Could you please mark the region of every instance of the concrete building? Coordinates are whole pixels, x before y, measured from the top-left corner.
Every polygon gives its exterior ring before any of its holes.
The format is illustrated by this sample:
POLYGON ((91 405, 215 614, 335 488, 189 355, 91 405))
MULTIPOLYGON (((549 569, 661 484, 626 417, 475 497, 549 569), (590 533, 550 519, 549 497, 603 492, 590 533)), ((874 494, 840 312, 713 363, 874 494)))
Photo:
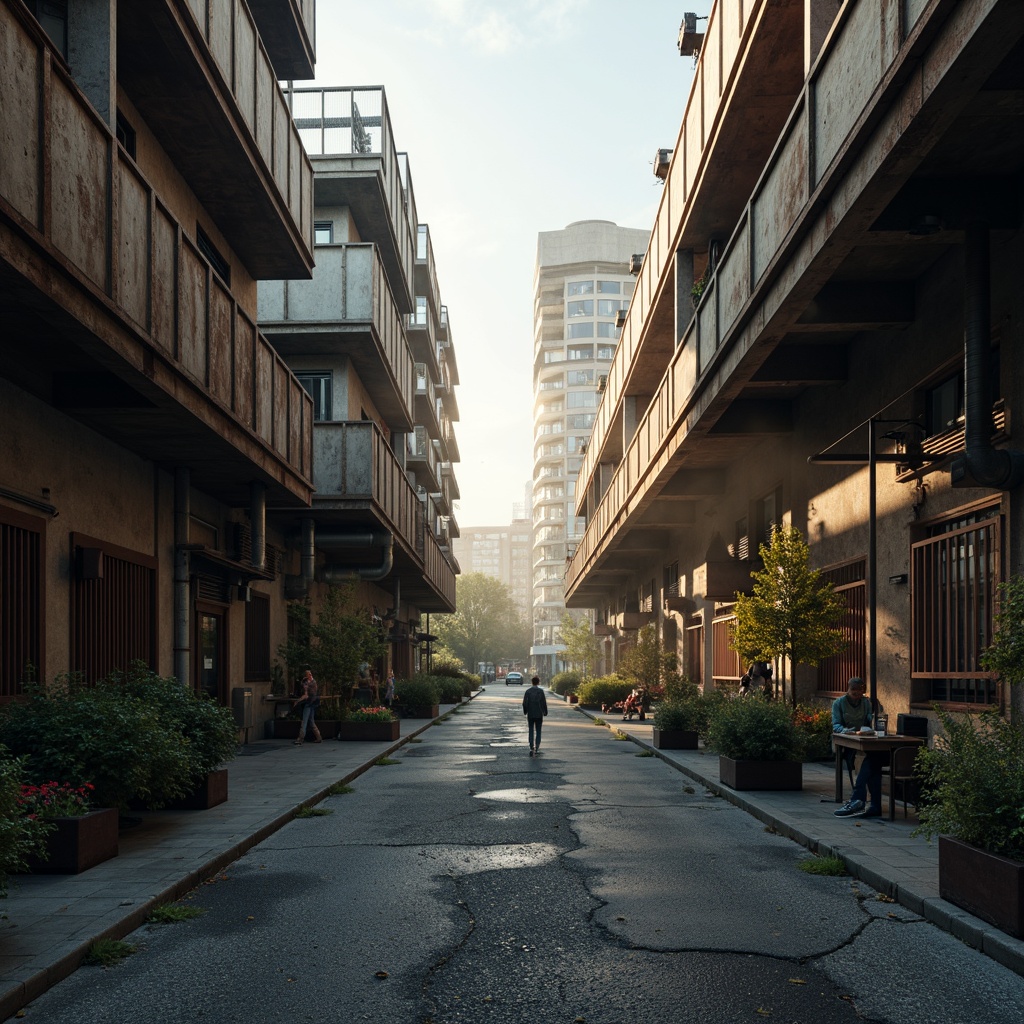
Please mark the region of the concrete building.
POLYGON ((814 565, 847 597, 849 649, 826 664, 796 672, 801 696, 830 701, 851 674, 864 674, 889 713, 931 714, 931 706, 1002 706, 1008 698, 978 660, 990 637, 997 582, 1024 571, 1024 453, 1010 429, 1024 407, 1021 198, 1024 169, 1024 8, 1013 2, 876 4, 763 0, 747 5, 716 3, 702 35, 684 22, 680 50, 701 53, 673 152, 665 154, 663 196, 581 473, 577 509, 588 525, 567 572, 567 604, 599 609, 599 623, 622 643, 643 623, 656 622, 665 646, 706 686, 731 684, 742 669, 728 645, 734 593, 748 590, 758 550, 774 523, 793 524, 808 538, 814 565))
POLYGON ((649 233, 597 220, 576 222, 559 231, 539 232, 534 284, 533 637, 532 656, 535 668, 547 679, 562 668, 558 653, 564 649, 557 634, 565 610, 563 580, 567 557, 575 550, 582 528, 575 514, 575 480, 590 436, 600 395, 604 388, 620 330, 621 313, 628 306, 635 282, 629 271, 631 257, 646 250, 649 233))
POLYGON ((375 240, 335 283, 354 282, 363 306, 347 356, 312 361, 335 374, 334 419, 367 422, 321 425, 323 392, 295 374, 258 323, 258 282, 311 278, 314 259, 314 170, 279 80, 313 78, 314 0, 154 3, 0 1, 0 324, 0 679, 0 700, 16 697, 28 673, 47 680, 66 670, 94 680, 137 659, 226 703, 250 690, 254 726, 274 712, 267 703, 277 646, 286 638, 288 599, 317 591, 340 563, 366 577, 363 598, 391 612, 396 649, 413 646, 418 609, 452 607, 455 571, 445 546, 453 528, 446 503, 454 493, 454 398, 436 393, 457 379, 437 298, 427 230, 417 223, 407 169, 394 152, 383 106, 358 124, 360 154, 332 165, 364 197, 329 199, 352 212, 343 238, 375 240), (432 415, 438 428, 423 438, 428 473, 420 477, 409 450, 432 415), (430 323, 416 323, 418 295, 434 305, 430 323))
POLYGON ((523 617, 528 620, 532 614, 533 593, 532 576, 533 533, 531 520, 526 516, 503 526, 466 527, 461 529, 460 535, 453 544, 461 573, 481 573, 499 580, 506 586, 523 617))
POLYGON ((453 466, 460 459, 453 424, 458 418, 455 390, 458 374, 447 311, 441 300, 428 225, 419 223, 408 157, 396 148, 383 88, 296 89, 287 96, 314 169, 313 211, 316 267, 311 281, 262 282, 259 289, 259 325, 314 399, 312 510, 295 514, 284 510, 276 519, 285 534, 302 537, 302 549, 310 554, 289 596, 314 595, 321 585, 357 575, 365 584, 363 598, 387 624, 391 643, 390 665, 379 665, 381 677, 392 667, 401 679, 419 669, 428 613, 454 611, 456 564, 451 541, 459 533, 452 508, 458 493, 453 466))

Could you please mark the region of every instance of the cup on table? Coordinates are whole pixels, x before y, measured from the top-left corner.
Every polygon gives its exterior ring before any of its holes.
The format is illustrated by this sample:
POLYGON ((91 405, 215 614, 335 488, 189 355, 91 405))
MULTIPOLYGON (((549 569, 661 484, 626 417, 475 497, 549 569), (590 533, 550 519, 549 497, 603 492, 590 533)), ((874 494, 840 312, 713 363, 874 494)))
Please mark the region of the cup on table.
POLYGON ((875 729, 877 737, 885 737, 887 730, 887 715, 878 715, 875 719, 875 729))

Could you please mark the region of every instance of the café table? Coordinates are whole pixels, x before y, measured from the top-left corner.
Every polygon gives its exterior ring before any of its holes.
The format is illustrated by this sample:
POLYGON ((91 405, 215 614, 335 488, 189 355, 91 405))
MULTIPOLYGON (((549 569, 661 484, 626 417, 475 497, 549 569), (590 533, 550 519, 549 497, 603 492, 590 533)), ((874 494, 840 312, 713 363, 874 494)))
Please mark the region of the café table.
POLYGON ((832 740, 835 751, 835 798, 837 803, 843 803, 843 750, 850 749, 864 753, 886 753, 891 761, 892 750, 905 746, 919 746, 925 743, 925 737, 896 734, 877 735, 875 732, 863 733, 832 733, 832 740))

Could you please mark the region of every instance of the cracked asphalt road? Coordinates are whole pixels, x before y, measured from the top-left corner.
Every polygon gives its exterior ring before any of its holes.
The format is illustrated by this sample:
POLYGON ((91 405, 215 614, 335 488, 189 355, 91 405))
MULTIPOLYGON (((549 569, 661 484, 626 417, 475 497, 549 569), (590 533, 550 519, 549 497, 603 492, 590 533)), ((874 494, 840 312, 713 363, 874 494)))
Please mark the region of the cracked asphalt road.
POLYGON ((485 693, 395 756, 399 764, 376 767, 355 781, 354 792, 325 799, 328 816, 295 820, 184 901, 207 910, 203 916, 177 925, 146 926, 128 938, 140 951, 113 969, 84 968, 28 1007, 25 1018, 59 1024, 87 1021, 150 1022, 381 1021, 387 1024, 687 1022, 781 1021, 814 1024, 866 1020, 904 1024, 1018 1024, 1024 1017, 1024 980, 851 879, 809 876, 796 867, 809 853, 726 802, 694 787, 689 779, 553 700, 540 758, 528 758, 520 694, 485 693))

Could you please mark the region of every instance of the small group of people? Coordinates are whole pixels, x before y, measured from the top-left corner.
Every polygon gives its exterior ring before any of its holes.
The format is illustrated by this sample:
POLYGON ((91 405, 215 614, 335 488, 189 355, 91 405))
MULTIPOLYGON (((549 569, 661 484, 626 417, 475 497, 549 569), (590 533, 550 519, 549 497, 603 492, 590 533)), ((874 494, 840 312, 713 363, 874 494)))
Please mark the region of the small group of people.
MULTIPOLYGON (((310 669, 306 669, 301 678, 300 683, 301 695, 292 702, 293 710, 302 705, 302 716, 297 740, 293 741, 295 745, 301 745, 306 739, 307 734, 311 731, 315 744, 323 741, 315 719, 316 711, 320 705, 319 687, 310 669)), ((394 671, 388 673, 383 700, 385 706, 391 710, 395 697, 395 682, 394 671)), ((376 696, 380 700, 378 689, 376 696)))

